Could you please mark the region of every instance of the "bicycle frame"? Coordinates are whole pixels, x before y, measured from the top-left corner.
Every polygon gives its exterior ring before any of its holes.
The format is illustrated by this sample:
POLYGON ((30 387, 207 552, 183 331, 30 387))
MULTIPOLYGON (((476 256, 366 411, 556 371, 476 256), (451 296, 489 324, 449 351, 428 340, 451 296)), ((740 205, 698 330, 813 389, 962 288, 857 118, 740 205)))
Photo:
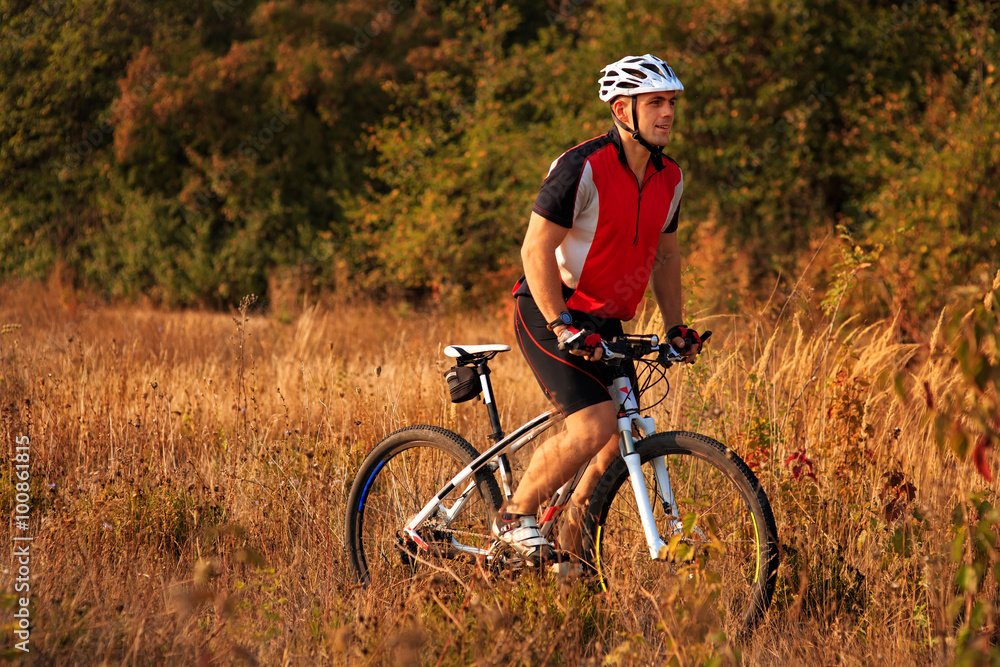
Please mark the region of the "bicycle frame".
MULTIPOLYGON (((504 497, 508 500, 512 496, 513 478, 507 456, 514 453, 562 420, 562 415, 554 408, 529 421, 505 437, 500 427, 499 414, 494 401, 487 363, 489 359, 481 359, 476 363, 483 389, 484 399, 494 431, 489 437, 496 442, 450 480, 404 527, 404 534, 425 550, 431 549, 417 531, 434 514, 450 522, 457 514, 475 491, 475 474, 486 467, 499 471, 504 497), (443 499, 456 488, 466 485, 458 499, 451 508, 442 507, 443 499)), ((630 379, 622 373, 608 389, 617 410, 620 451, 627 466, 651 559, 662 560, 668 558, 668 546, 659 536, 641 468, 640 456, 635 449, 633 426, 646 438, 656 431, 653 418, 641 415, 630 379)), ((560 511, 574 491, 587 465, 586 464, 552 496, 540 524, 541 534, 547 538, 560 511)), ((675 503, 664 459, 660 456, 652 462, 658 498, 668 517, 673 516, 672 532, 678 532, 680 523, 675 514, 675 503)), ((452 548, 469 555, 489 557, 490 551, 460 544, 452 537, 452 548)))
MULTIPOLYGON (((507 458, 507 454, 513 454, 548 429, 561 421, 562 417, 558 410, 553 409, 536 417, 520 427, 508 436, 501 438, 449 481, 407 524, 404 529, 406 535, 425 550, 429 549, 429 545, 416 532, 428 518, 439 511, 444 498, 457 487, 467 482, 467 486, 452 508, 445 510, 445 517, 449 519, 458 513, 474 490, 475 486, 474 475, 496 459, 496 467, 500 472, 504 496, 509 499, 512 494, 513 477, 507 458)), ((484 555, 486 550, 466 548, 456 543, 452 545, 461 550, 484 555)), ((486 393, 487 408, 492 412, 496 410, 491 398, 491 393, 486 393)), ((489 382, 488 375, 481 375, 485 385, 489 382)))

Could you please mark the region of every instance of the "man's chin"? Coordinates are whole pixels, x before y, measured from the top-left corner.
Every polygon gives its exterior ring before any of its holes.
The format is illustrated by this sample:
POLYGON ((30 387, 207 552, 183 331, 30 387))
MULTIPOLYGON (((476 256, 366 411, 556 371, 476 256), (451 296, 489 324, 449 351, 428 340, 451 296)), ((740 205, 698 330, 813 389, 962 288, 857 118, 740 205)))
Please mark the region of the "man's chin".
POLYGON ((665 132, 658 132, 652 139, 651 143, 657 146, 664 147, 668 145, 670 141, 671 136, 669 131, 665 132))

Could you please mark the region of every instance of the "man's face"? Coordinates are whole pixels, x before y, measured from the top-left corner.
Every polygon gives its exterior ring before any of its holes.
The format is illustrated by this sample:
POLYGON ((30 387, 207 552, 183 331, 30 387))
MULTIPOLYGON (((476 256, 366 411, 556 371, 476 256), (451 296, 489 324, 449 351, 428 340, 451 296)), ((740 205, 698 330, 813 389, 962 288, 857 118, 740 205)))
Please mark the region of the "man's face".
MULTIPOLYGON (((677 95, 676 90, 666 92, 657 92, 640 94, 634 98, 632 103, 638 105, 639 130, 642 136, 653 145, 660 146, 665 146, 669 143, 670 133, 674 119, 674 114, 677 95)), ((631 124, 631 109, 628 113, 629 124, 631 124)))

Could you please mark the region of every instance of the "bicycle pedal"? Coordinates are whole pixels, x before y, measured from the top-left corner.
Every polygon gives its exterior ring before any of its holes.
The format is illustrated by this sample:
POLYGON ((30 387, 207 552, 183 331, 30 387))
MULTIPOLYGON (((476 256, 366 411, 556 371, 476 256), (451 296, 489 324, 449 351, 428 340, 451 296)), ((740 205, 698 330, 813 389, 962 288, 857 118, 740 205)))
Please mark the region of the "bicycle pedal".
POLYGON ((515 552, 509 548, 502 542, 494 540, 488 550, 485 558, 488 565, 492 570, 497 571, 508 569, 509 565, 517 558, 515 552))
POLYGON ((514 549, 502 542, 496 541, 491 546, 486 557, 487 561, 492 569, 497 572, 504 571, 516 574, 529 569, 537 569, 532 564, 521 557, 514 549))
POLYGON ((507 551, 506 546, 504 543, 498 540, 493 540, 488 548, 486 556, 487 561, 490 562, 504 557, 504 553, 507 551))

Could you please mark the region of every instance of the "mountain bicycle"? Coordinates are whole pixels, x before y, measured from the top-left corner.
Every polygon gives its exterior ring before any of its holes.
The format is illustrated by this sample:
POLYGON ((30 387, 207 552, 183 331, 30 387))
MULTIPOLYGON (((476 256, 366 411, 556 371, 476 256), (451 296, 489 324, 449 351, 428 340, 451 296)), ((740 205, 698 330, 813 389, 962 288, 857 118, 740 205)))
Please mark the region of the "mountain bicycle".
MULTIPOLYGON (((656 433, 654 420, 640 412, 638 399, 684 357, 652 335, 624 335, 603 343, 603 361, 617 370, 609 391, 617 407, 621 454, 604 473, 594 489, 583 520, 583 561, 600 591, 629 597, 627 630, 649 635, 672 605, 685 600, 731 635, 748 633, 764 617, 774 591, 778 561, 777 531, 768 498, 751 469, 731 449, 704 435, 680 431, 656 433), (641 368, 634 387, 625 361, 641 368)), ((492 443, 481 453, 459 434, 436 426, 411 426, 390 434, 372 450, 359 467, 348 498, 346 546, 354 575, 362 584, 386 598, 419 571, 468 581, 478 568, 515 569, 525 565, 490 534, 490 521, 515 486, 509 457, 563 420, 558 410, 551 409, 504 435, 490 379, 489 360, 511 348, 505 345, 451 345, 443 351, 457 363, 447 374, 452 401, 463 402, 482 395, 493 432, 488 436, 492 443)), ((585 466, 544 504, 539 524, 542 535, 551 540, 556 521, 585 470, 585 466)))

